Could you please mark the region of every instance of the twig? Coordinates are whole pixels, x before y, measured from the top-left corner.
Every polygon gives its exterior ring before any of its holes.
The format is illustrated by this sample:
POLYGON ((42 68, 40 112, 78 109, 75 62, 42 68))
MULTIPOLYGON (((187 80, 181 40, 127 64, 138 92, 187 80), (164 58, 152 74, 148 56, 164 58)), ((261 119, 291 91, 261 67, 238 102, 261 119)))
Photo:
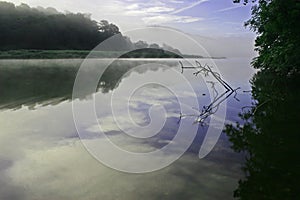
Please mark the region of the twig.
POLYGON ((185 68, 186 69, 194 69, 198 70, 192 74, 196 76, 201 73, 205 76, 207 76, 212 75, 217 81, 218 82, 208 81, 206 83, 210 83, 213 90, 215 94, 213 98, 213 101, 207 106, 203 106, 202 110, 199 115, 193 114, 184 115, 180 112, 180 118, 179 123, 182 118, 183 117, 190 116, 197 117, 194 123, 199 123, 202 125, 204 125, 207 118, 217 112, 221 103, 222 103, 234 93, 234 97, 237 101, 241 101, 235 96, 237 96, 237 92, 240 88, 240 87, 233 89, 226 81, 222 79, 220 74, 218 72, 214 72, 210 66, 206 64, 203 67, 200 62, 196 61, 195 60, 196 66, 197 67, 191 66, 185 67, 181 61, 179 61, 179 62, 181 66, 181 73, 183 73, 185 68), (225 93, 224 91, 220 96, 216 89, 215 84, 217 83, 221 84, 225 89, 225 93))

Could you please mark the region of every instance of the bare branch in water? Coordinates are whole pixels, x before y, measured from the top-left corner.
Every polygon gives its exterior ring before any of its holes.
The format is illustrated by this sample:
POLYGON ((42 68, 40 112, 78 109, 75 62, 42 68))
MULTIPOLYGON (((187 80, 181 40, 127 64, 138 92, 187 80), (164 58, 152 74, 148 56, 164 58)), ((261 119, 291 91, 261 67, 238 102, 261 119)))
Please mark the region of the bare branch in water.
POLYGON ((222 79, 220 74, 219 73, 212 70, 213 67, 211 67, 207 64, 203 65, 199 62, 195 60, 196 66, 184 66, 182 62, 180 61, 179 61, 181 68, 181 73, 183 73, 185 68, 186 69, 194 69, 195 71, 192 75, 199 76, 197 75, 202 74, 206 77, 207 76, 212 76, 216 81, 216 82, 212 81, 208 81, 206 82, 210 84, 214 94, 213 97, 213 101, 207 106, 203 106, 202 110, 196 110, 201 114, 186 114, 180 113, 180 118, 178 124, 182 118, 185 117, 196 117, 196 119, 194 123, 200 123, 202 126, 206 124, 205 121, 206 123, 207 118, 214 114, 218 111, 220 104, 221 104, 234 93, 234 97, 237 101, 241 101, 236 97, 237 95, 237 90, 241 89, 240 87, 233 89, 226 81, 222 79), (225 91, 221 94, 217 91, 216 86, 217 82, 221 85, 225 88, 225 91))

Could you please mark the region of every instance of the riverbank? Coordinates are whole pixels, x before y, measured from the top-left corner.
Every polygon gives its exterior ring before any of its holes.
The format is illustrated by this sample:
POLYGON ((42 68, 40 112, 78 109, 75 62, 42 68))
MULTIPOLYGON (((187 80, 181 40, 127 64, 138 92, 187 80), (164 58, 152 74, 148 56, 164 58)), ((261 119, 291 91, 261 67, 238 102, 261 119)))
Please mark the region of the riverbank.
MULTIPOLYGON (((164 51, 160 49, 151 49, 147 50, 136 50, 128 53, 120 51, 99 51, 79 50, 18 50, 0 51, 0 59, 66 59, 85 58, 89 55, 89 58, 120 58, 118 57, 125 58, 196 58, 198 59, 203 58, 207 58, 200 55, 180 55, 172 53, 173 52, 164 51)), ((225 57, 210 57, 213 59, 225 59, 225 57)))

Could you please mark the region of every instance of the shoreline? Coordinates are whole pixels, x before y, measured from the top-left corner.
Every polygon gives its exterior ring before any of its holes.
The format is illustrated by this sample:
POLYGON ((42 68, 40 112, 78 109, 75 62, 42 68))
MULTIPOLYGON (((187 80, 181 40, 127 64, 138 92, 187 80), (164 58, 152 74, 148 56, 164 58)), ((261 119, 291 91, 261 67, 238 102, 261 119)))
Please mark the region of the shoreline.
POLYGON ((188 55, 182 54, 184 55, 166 54, 153 54, 141 52, 139 56, 138 54, 131 55, 124 51, 95 51, 91 54, 92 50, 34 50, 9 50, 7 51, 0 51, 0 60, 41 60, 50 59, 48 60, 55 59, 80 59, 85 60, 89 55, 89 59, 144 59, 142 60, 149 59, 147 60, 156 59, 161 59, 159 60, 166 59, 226 59, 226 57, 208 57, 193 55, 188 55), (122 55, 122 57, 119 56, 122 55))

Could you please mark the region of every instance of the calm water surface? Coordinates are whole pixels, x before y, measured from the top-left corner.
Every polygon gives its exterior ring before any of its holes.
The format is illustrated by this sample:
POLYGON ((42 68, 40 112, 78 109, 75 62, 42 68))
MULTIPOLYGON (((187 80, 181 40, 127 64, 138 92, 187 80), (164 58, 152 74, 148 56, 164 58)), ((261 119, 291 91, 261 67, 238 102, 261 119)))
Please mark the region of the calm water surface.
MULTIPOLYGON (((226 136, 222 134, 217 144, 209 155, 203 159, 199 159, 198 152, 208 127, 193 123, 195 119, 191 117, 183 120, 190 120, 191 127, 199 126, 197 136, 189 149, 181 158, 171 165, 161 170, 145 174, 131 174, 119 172, 103 165, 91 156, 82 144, 74 124, 72 112, 72 90, 77 71, 82 61, 78 60, 1 60, 0 66, 0 199, 96 199, 126 199, 131 200, 152 199, 233 199, 233 192, 237 187, 239 179, 244 176, 240 168, 243 161, 243 156, 233 152, 226 136)), ((166 123, 160 132, 156 136, 143 140, 130 137, 122 133, 110 113, 109 100, 114 92, 122 93, 124 87, 135 86, 139 80, 146 80, 153 77, 171 83, 177 88, 181 88, 183 98, 190 99, 190 94, 184 92, 183 84, 175 77, 170 77, 170 70, 181 71, 177 60, 140 60, 124 60, 113 62, 99 82, 98 89, 95 93, 87 93, 75 99, 81 110, 83 125, 78 128, 84 133, 84 140, 92 140, 97 138, 97 125, 90 122, 85 115, 85 107, 95 96, 95 105, 98 121, 108 137, 117 145, 124 149, 134 152, 149 152, 160 148, 172 141, 178 127, 180 112, 179 105, 171 91, 164 87, 154 84, 148 84, 136 90, 129 103, 130 115, 137 125, 147 125, 150 121, 148 110, 153 105, 163 106, 166 111, 166 123), (158 63, 149 67, 133 68, 148 63, 158 63)), ((251 59, 242 58, 214 60, 220 71, 223 78, 234 88, 241 87, 237 95, 238 101, 232 97, 227 99, 227 111, 226 122, 239 121, 238 114, 243 106, 251 105, 250 93, 244 92, 250 89, 249 80, 254 73, 249 64, 251 59)), ((189 79, 197 93, 200 106, 208 105, 211 100, 208 93, 206 82, 203 78, 193 76, 193 71, 184 71, 185 75, 189 79)), ((122 126, 130 130, 132 121, 126 117, 127 107, 124 106, 124 99, 120 98, 115 100, 116 108, 120 114, 117 118, 122 121, 122 126)), ((104 66, 108 61, 103 60, 98 67, 104 66)), ((210 61, 202 59, 200 63, 210 63, 210 61)), ((190 133, 187 127, 186 134, 190 133)))

